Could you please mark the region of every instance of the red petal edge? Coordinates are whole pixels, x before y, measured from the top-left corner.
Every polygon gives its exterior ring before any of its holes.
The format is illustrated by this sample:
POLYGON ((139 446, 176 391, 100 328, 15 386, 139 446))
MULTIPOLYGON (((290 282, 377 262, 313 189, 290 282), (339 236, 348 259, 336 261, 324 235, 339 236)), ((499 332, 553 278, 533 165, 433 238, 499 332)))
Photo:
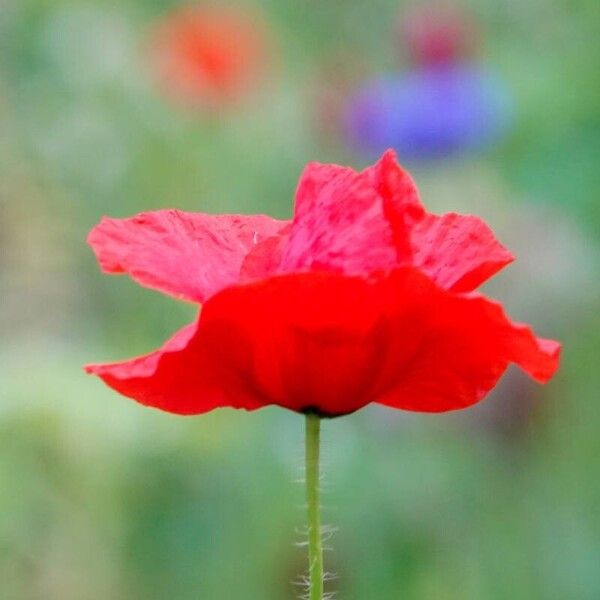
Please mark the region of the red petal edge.
POLYGON ((295 210, 288 242, 283 250, 280 271, 291 272, 308 269, 333 271, 354 275, 364 274, 370 271, 392 268, 397 265, 397 254, 394 246, 391 227, 384 215, 380 196, 367 178, 349 168, 331 164, 313 163, 308 164, 301 175, 296 192, 295 210))
POLYGON ((416 266, 443 288, 458 292, 473 291, 515 258, 495 237, 490 228, 477 216, 452 214, 436 215, 427 213, 420 200, 417 188, 409 173, 398 164, 395 153, 391 150, 385 153, 377 163, 359 173, 350 168, 331 164, 309 163, 302 174, 297 188, 295 212, 288 236, 275 239, 252 252, 259 258, 258 267, 269 264, 271 273, 291 272, 308 269, 359 275, 405 266, 416 266))
POLYGON ((478 217, 453 213, 438 215, 427 213, 420 201, 417 188, 409 174, 398 164, 395 152, 389 149, 377 163, 362 172, 377 190, 383 200, 385 213, 391 225, 398 254, 398 265, 413 265, 419 268, 443 288, 459 292, 472 291, 512 261, 515 257, 495 238, 491 229, 478 217))
POLYGON ((422 346, 397 382, 379 399, 379 403, 395 408, 421 412, 441 412, 465 408, 480 401, 495 385, 510 363, 517 365, 539 383, 547 383, 558 369, 561 346, 557 341, 537 337, 529 326, 511 321, 500 304, 477 294, 447 294, 443 304, 434 314, 422 346))
POLYGON ((253 410, 262 406, 251 393, 246 392, 243 385, 233 385, 237 380, 236 373, 230 373, 225 362, 219 359, 218 344, 211 344, 211 333, 198 340, 198 322, 184 327, 166 342, 161 349, 140 357, 120 362, 84 366, 86 373, 98 376, 112 389, 142 404, 175 414, 188 415, 204 413, 219 407, 229 407, 253 410))
POLYGON ((127 273, 140 284, 186 300, 202 302, 221 289, 238 282, 243 261, 247 254, 261 241, 277 234, 288 223, 260 215, 251 216, 235 215, 210 215, 199 213, 189 213, 176 210, 159 210, 124 219, 105 218, 89 233, 88 240, 95 253, 103 271, 109 273, 127 273))
POLYGON ((418 267, 443 288, 457 292, 466 292, 474 290, 514 260, 514 256, 497 240, 489 227, 477 216, 449 213, 439 216, 430 214, 417 224, 411 233, 413 248, 412 264, 418 267))
POLYGON ((147 405, 180 414, 198 414, 220 406, 253 409, 273 403, 297 411, 315 410, 331 416, 350 413, 373 401, 410 411, 437 412, 464 408, 479 401, 496 383, 510 362, 517 364, 538 381, 547 381, 558 367, 559 345, 554 341, 537 339, 527 326, 510 322, 500 305, 481 296, 451 293, 440 288, 415 268, 407 267, 370 279, 322 272, 289 274, 228 288, 206 301, 198 323, 182 330, 159 351, 131 361, 86 368, 116 390, 147 405))

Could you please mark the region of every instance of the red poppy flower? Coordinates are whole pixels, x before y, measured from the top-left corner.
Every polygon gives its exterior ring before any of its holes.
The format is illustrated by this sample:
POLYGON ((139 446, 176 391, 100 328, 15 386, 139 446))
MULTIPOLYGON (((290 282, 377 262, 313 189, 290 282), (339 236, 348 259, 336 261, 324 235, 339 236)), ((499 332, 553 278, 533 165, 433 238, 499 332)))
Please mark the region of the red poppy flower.
POLYGON ((158 75, 167 93, 185 104, 213 107, 235 100, 260 80, 266 67, 268 51, 265 28, 256 17, 238 9, 210 7, 194 8, 177 9, 161 21, 156 28, 152 41, 153 57, 158 75))
POLYGON ((177 414, 198 414, 223 406, 252 409, 274 404, 297 411, 332 416, 350 413, 371 402, 407 410, 437 412, 463 408, 478 402, 492 388, 510 363, 516 363, 538 382, 546 382, 558 367, 559 343, 537 338, 529 327, 509 321, 501 305, 475 292, 477 287, 514 259, 479 218, 451 213, 438 216, 425 211, 411 177, 398 165, 390 150, 376 164, 361 172, 335 165, 312 163, 306 167, 297 189, 295 212, 292 221, 280 221, 264 216, 212 215, 166 210, 142 214, 129 219, 103 219, 88 238, 105 273, 127 273, 140 284, 202 305, 198 319, 174 335, 161 349, 130 361, 86 367, 116 390, 144 404, 177 414))

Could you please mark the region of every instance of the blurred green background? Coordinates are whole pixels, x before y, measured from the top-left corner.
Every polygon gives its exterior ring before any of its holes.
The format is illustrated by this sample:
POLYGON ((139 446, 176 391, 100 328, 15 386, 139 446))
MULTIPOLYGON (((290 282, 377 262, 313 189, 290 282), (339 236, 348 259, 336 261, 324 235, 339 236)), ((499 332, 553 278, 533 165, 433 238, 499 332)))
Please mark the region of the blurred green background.
MULTIPOLYGON (((130 357, 153 349, 194 316, 194 309, 137 286, 125 278, 102 276, 84 239, 103 214, 118 216, 164 207, 213 212, 263 212, 283 217, 291 214, 294 189, 303 165, 311 159, 363 166, 319 120, 320 102, 337 93, 330 66, 342 63, 349 79, 392 69, 399 63, 392 37, 393 22, 403 5, 393 1, 327 0, 265 0, 255 6, 269 26, 274 55, 268 80, 237 106, 209 113, 175 105, 155 86, 147 58, 148 30, 179 3, 163 1, 0 0, 0 597, 7 600, 206 599, 288 599, 301 592, 290 583, 305 570, 304 549, 296 547, 303 525, 301 474, 303 426, 300 416, 270 407, 252 414, 225 409, 195 418, 182 418, 146 409, 111 392, 81 370, 82 363, 130 357)), ((555 600, 600 598, 600 300, 598 274, 600 231, 600 80, 599 5, 597 0, 484 1, 467 3, 484 32, 481 58, 504 76, 516 97, 516 124, 502 144, 484 153, 411 166, 426 205, 438 211, 458 210, 482 215, 519 258, 486 291, 505 302, 515 319, 532 322, 540 334, 564 341, 563 368, 551 384, 541 389, 512 370, 486 402, 464 413, 434 416, 401 413, 375 407, 325 424, 325 521, 340 529, 331 540, 326 567, 340 576, 332 586, 344 600, 555 600)))

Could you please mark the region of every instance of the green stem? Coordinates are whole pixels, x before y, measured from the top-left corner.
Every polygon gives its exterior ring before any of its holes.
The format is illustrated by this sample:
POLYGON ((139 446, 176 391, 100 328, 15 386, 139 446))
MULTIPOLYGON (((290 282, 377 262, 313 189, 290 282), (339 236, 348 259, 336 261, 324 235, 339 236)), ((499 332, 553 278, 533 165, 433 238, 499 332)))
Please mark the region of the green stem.
POLYGON ((320 417, 315 414, 306 414, 306 452, 305 456, 306 464, 306 490, 308 525, 309 575, 309 600, 323 600, 323 553, 321 535, 319 492, 320 478, 319 460, 320 450, 320 417))

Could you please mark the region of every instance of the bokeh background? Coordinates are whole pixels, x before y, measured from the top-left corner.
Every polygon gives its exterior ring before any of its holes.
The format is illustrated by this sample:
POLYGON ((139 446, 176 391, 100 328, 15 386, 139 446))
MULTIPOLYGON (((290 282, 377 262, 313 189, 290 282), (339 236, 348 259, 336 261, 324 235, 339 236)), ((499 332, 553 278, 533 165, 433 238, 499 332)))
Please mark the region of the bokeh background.
MULTIPOLYGON (((242 63, 254 52, 243 86, 207 91, 183 68, 178 89, 157 54, 157 31, 183 4, 164 0, 0 0, 0 597, 7 600, 206 599, 288 599, 301 592, 290 583, 305 570, 304 549, 296 547, 303 524, 301 475, 303 424, 298 415, 271 408, 248 414, 227 409, 191 419, 151 411, 116 395, 82 372, 82 363, 124 358, 151 350, 194 316, 194 309, 139 287, 125 278, 102 276, 84 239, 103 214, 121 216, 163 207, 212 212, 260 212, 289 217, 298 176, 309 159, 363 166, 373 157, 347 141, 342 122, 354 90, 372 79, 415 70, 398 23, 411 5, 390 0, 269 0, 235 5, 254 25, 258 46, 244 37, 217 30, 217 76, 219 47, 242 63)), ((332 586, 344 600, 560 600, 600 599, 600 285, 599 281, 600 207, 600 79, 599 6, 597 0, 474 0, 461 5, 478 27, 474 60, 499 76, 510 95, 510 127, 492 144, 424 158, 400 152, 400 159, 413 172, 427 206, 438 211, 458 210, 482 215, 519 258, 486 289, 504 302, 515 319, 532 322, 540 334, 564 341, 562 370, 544 389, 512 370, 486 402, 464 413, 434 416, 402 413, 375 407, 325 424, 325 520, 338 528, 326 566, 340 577, 332 586)))

